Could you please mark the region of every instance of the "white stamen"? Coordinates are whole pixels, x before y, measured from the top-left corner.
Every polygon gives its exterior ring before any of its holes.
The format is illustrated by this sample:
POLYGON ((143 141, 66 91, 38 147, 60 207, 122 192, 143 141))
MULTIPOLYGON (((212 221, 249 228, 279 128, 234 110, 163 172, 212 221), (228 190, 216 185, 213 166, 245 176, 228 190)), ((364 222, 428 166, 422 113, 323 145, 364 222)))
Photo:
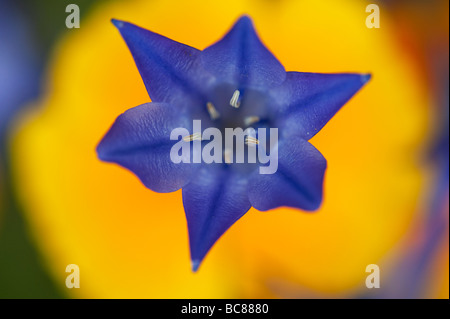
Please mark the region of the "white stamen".
POLYGON ((188 135, 183 137, 183 141, 188 142, 196 140, 201 140, 201 133, 198 132, 190 135, 188 135))
POLYGON ((215 107, 211 102, 207 102, 207 110, 212 120, 214 120, 220 117, 220 115, 218 111, 217 111, 215 107))
POLYGON ((259 144, 259 140, 254 137, 248 136, 246 136, 245 140, 245 144, 250 145, 257 145, 259 144))
POLYGON ((230 155, 231 151, 231 150, 227 148, 227 149, 224 150, 224 160, 226 164, 230 164, 232 163, 230 155))
POLYGON ((245 126, 249 126, 260 121, 260 118, 257 116, 249 116, 244 119, 245 126))
POLYGON ((240 92, 239 90, 235 90, 230 101, 230 105, 235 108, 239 108, 240 104, 240 101, 237 100, 239 100, 240 92))

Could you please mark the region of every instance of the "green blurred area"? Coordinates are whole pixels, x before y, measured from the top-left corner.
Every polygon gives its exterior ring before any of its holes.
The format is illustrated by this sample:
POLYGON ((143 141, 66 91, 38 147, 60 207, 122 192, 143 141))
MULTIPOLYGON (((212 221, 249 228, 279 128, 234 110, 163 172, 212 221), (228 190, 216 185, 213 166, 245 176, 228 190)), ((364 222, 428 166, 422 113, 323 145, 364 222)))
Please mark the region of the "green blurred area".
MULTIPOLYGON (((41 258, 29 233, 28 225, 24 219, 22 210, 13 191, 12 182, 11 177, 9 173, 7 159, 2 158, 2 169, 4 173, 2 201, 3 207, 1 214, 0 229, 0 298, 60 298, 64 297, 64 292, 58 290, 43 265, 41 258)), ((2 149, 1 154, 7 154, 7 150, 2 149)))
POLYGON ((85 19, 92 7, 96 6, 108 1, 109 0, 46 0, 42 1, 30 0, 11 0, 16 4, 23 13, 27 16, 29 21, 33 28, 34 34, 37 41, 36 45, 39 52, 47 55, 52 48, 54 43, 62 34, 68 30, 65 24, 66 17, 70 14, 66 12, 66 7, 70 4, 77 4, 80 9, 80 13, 81 21, 85 19))
MULTIPOLYGON (((24 217, 23 210, 14 191, 14 184, 11 174, 9 157, 8 140, 7 136, 0 136, 0 261, 0 298, 63 298, 67 297, 64 287, 64 283, 55 283, 48 271, 30 233, 28 224, 24 217)), ((80 9, 81 24, 91 8, 95 5, 108 0, 79 0, 75 1, 53 0, 38 1, 34 0, 10 0, 20 10, 29 22, 31 31, 35 40, 36 54, 41 62, 42 78, 44 77, 46 62, 55 42, 67 30, 65 24, 67 15, 65 7, 69 4, 77 4, 80 9)))

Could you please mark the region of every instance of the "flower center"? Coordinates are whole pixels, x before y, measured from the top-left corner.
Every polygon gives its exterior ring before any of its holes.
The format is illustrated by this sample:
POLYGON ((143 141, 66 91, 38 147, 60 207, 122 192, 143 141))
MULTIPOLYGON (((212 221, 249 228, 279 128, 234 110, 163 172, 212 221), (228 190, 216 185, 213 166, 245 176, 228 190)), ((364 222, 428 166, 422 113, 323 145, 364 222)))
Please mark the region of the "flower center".
POLYGON ((217 86, 213 89, 206 106, 206 110, 211 120, 212 126, 220 130, 222 134, 223 156, 223 162, 227 164, 235 163, 240 164, 236 159, 240 156, 245 158, 245 165, 237 165, 242 169, 249 171, 256 167, 260 162, 258 155, 256 161, 249 160, 252 148, 257 150, 262 147, 265 152, 269 153, 270 149, 273 145, 270 140, 270 129, 271 120, 268 107, 269 99, 266 93, 252 88, 240 87, 229 84, 222 84, 217 86), (230 144, 228 137, 231 130, 236 132, 233 143, 230 144), (243 149, 238 147, 240 138, 244 139, 245 146, 243 149), (244 131, 244 135, 238 136, 238 132, 244 131), (264 132, 264 138, 260 135, 264 132))
POLYGON ((241 128, 244 130, 247 128, 252 127, 256 129, 260 127, 269 127, 270 122, 270 115, 267 108, 268 100, 267 95, 263 92, 254 89, 242 87, 238 88, 230 84, 223 84, 217 86, 213 91, 209 101, 206 104, 206 109, 215 127, 219 129, 224 133, 226 128, 241 128))

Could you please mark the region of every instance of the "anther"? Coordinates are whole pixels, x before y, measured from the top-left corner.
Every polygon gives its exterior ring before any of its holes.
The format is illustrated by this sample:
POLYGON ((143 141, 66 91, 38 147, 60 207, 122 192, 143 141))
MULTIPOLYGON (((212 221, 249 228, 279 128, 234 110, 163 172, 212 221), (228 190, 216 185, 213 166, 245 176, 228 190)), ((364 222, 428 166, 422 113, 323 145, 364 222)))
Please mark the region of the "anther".
POLYGON ((206 107, 207 105, 207 110, 212 120, 214 120, 220 117, 220 115, 216 108, 215 107, 211 102, 207 102, 206 107))
POLYGON ((257 116, 249 116, 244 119, 245 126, 249 126, 260 121, 260 118, 257 116))
POLYGON ((201 133, 198 132, 190 135, 188 135, 183 137, 183 141, 188 142, 196 140, 201 140, 201 133))
POLYGON ((259 144, 259 140, 257 138, 249 136, 246 136, 245 140, 245 144, 250 145, 257 145, 259 144))
POLYGON ((240 104, 239 98, 240 96, 240 92, 239 90, 235 90, 230 101, 230 105, 235 108, 239 108, 240 104))
POLYGON ((226 164, 230 164, 232 163, 230 153, 231 153, 230 148, 229 150, 228 148, 224 150, 224 160, 226 164))

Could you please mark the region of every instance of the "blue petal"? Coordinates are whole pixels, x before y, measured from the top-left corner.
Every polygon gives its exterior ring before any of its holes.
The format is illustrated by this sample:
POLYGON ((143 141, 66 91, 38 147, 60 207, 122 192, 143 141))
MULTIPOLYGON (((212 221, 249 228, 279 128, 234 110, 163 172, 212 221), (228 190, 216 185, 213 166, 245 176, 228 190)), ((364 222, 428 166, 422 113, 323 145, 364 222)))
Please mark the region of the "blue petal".
POLYGON ((181 93, 185 96, 191 96, 199 91, 205 84, 206 72, 199 72, 198 64, 199 50, 172 40, 160 35, 144 29, 130 23, 117 20, 112 20, 113 24, 117 27, 128 46, 132 54, 150 97, 152 101, 161 102, 172 102, 181 93))
POLYGON ((258 169, 253 173, 249 180, 248 191, 249 199, 253 207, 261 211, 269 210, 281 206, 287 206, 310 211, 318 209, 322 201, 323 185, 324 173, 327 165, 325 159, 320 152, 309 143, 298 136, 290 136, 289 139, 281 140, 278 146, 278 170, 273 174, 259 174, 258 169))
POLYGON ((180 127, 190 129, 191 124, 188 118, 168 104, 162 103, 148 103, 128 110, 117 118, 115 122, 97 147, 98 156, 101 160, 116 163, 130 170, 137 175, 146 187, 158 192, 170 192, 178 190, 188 182, 194 171, 196 165, 188 163, 174 164, 170 158, 170 150, 177 140, 170 140, 170 135, 173 129, 180 127))
POLYGON ((226 167, 222 165, 206 164, 199 171, 195 178, 187 186, 183 187, 183 201, 188 225, 193 272, 196 271, 201 261, 212 246, 225 231, 249 210, 251 206, 247 196, 247 179, 232 171, 230 167, 226 167))
POLYGON ((279 126, 283 127, 283 131, 286 135, 295 134, 299 134, 308 140, 314 136, 357 91, 370 79, 370 75, 364 74, 327 74, 288 72, 286 80, 280 87, 273 89, 270 93, 275 101, 277 106, 275 113, 279 120, 279 126))
POLYGON ((261 87, 265 88, 281 84, 284 80, 286 76, 285 69, 266 47, 262 44, 253 27, 251 19, 245 16, 240 18, 230 31, 218 42, 204 50, 201 55, 203 64, 205 68, 218 78, 230 83, 237 83, 242 86, 246 86, 261 87))

